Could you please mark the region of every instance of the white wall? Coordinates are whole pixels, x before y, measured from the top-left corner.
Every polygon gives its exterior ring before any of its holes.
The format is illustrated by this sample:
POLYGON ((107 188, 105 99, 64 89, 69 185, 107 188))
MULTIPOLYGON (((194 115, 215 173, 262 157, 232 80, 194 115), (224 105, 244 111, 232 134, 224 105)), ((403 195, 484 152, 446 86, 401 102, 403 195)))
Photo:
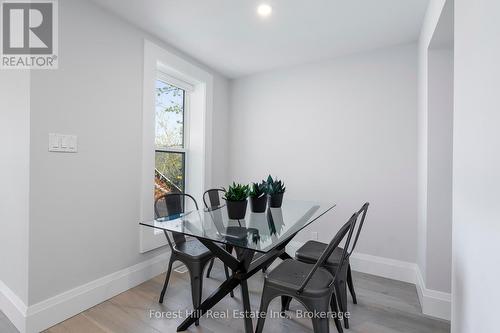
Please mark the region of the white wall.
POLYGON ((452 186, 451 182, 452 172, 452 162, 453 77, 453 0, 431 0, 424 19, 419 40, 418 56, 418 192, 417 273, 419 277, 418 292, 423 314, 450 320, 451 315, 451 239, 452 219, 451 214, 452 186))
MULTIPOLYGON (((139 232, 142 92, 143 82, 143 38, 154 39, 91 3, 84 1, 59 1, 59 42, 60 56, 59 69, 54 71, 38 71, 32 75, 31 90, 31 175, 29 304, 35 303, 67 290, 143 261, 158 253, 158 250, 144 255, 139 254, 139 232), (47 152, 47 136, 49 132, 76 134, 79 139, 79 152, 75 154, 56 154, 47 152)), ((216 79, 214 103, 221 111, 215 110, 214 119, 224 118, 227 111, 227 81, 214 73, 216 79)), ((215 139, 213 155, 219 157, 217 162, 223 165, 226 124, 215 121, 213 131, 218 133, 215 139)), ((213 179, 220 179, 224 175, 216 174, 213 179)), ((158 41, 172 52, 179 53, 158 41)))
MULTIPOLYGON (((28 294, 28 254, 29 194, 29 142, 30 134, 29 83, 30 78, 29 71, 7 70, 0 70, 0 139, 2 143, 2 149, 0 149, 0 266, 0 279, 11 291, 17 295, 22 302, 27 302, 28 294)), ((3 292, 0 287, 0 294, 3 292)), ((0 304, 2 296, 0 295, 0 304)))
POLYGON ((449 293, 451 292, 451 263, 452 241, 452 192, 453 138, 453 49, 443 48, 430 48, 428 54, 428 142, 427 213, 426 272, 425 270, 426 287, 433 290, 437 290, 449 293))
POLYGON ((500 83, 500 46, 498 39, 500 28, 500 2, 496 0, 455 0, 455 88, 453 196, 453 281, 452 286, 453 296, 452 333, 485 332, 498 332, 498 313, 500 307, 496 301, 500 296, 498 281, 500 274, 500 267, 497 263, 500 246, 499 200, 500 196, 500 130, 500 102, 498 90, 500 83))
POLYGON ((428 165, 428 114, 427 110, 428 106, 428 49, 435 31, 443 8, 446 0, 430 0, 420 34, 418 48, 418 216, 418 235, 417 263, 424 279, 426 278, 427 244, 427 187, 428 181, 427 177, 428 165))
MULTIPOLYGON (((423 279, 424 288, 443 293, 444 299, 450 299, 451 286, 452 208, 452 188, 453 114, 453 0, 432 0, 429 5, 422 27, 419 42, 419 55, 418 142, 419 146, 418 165, 418 258, 417 263, 423 279)), ((440 306, 442 317, 449 318, 449 301, 446 300, 440 306)), ((429 314, 430 308, 424 302, 423 307, 424 313, 429 314)))
POLYGON ((213 125, 212 138, 212 187, 220 187, 225 186, 229 181, 229 160, 228 156, 229 152, 229 142, 228 138, 229 128, 229 84, 227 79, 220 76, 219 74, 214 77, 214 93, 215 97, 214 102, 214 111, 212 121, 213 125))
POLYGON ((287 186, 286 197, 335 202, 339 207, 298 236, 298 240, 311 239, 310 231, 318 231, 320 241, 329 241, 341 224, 367 200, 371 203, 369 214, 357 251, 368 254, 412 262, 416 262, 417 194, 417 52, 416 45, 404 45, 302 66, 260 74, 235 80, 231 82, 230 147, 230 173, 233 180, 244 182, 259 180, 270 173, 283 179, 287 186))

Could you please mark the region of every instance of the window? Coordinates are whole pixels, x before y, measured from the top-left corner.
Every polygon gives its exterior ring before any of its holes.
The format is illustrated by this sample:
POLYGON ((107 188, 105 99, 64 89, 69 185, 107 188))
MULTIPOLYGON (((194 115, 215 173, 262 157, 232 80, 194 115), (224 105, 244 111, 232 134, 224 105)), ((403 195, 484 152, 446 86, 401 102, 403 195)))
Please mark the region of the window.
MULTIPOLYGON (((144 44, 144 66, 142 128, 141 196, 140 212, 140 220, 147 221, 154 219, 154 199, 156 194, 181 190, 192 195, 196 198, 201 198, 205 189, 211 187, 211 164, 210 155, 206 153, 211 151, 211 124, 213 105, 213 76, 204 70, 169 52, 145 39, 144 44)), ((144 253, 166 245, 166 240, 162 231, 142 226, 140 230, 140 252, 144 253)))
POLYGON ((166 193, 177 193, 185 191, 186 179, 186 126, 185 121, 188 102, 188 95, 184 89, 170 83, 168 79, 164 77, 160 74, 156 82, 155 91, 156 95, 155 116, 155 199, 166 193))

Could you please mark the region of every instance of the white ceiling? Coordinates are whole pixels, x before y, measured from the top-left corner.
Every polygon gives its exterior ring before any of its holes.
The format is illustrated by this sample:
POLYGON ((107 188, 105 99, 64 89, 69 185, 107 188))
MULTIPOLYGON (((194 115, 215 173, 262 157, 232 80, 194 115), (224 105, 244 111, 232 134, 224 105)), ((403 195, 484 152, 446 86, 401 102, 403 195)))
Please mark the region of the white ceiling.
POLYGON ((285 66, 311 62, 336 56, 417 40, 427 5, 429 0, 227 0, 93 0, 99 4, 227 76, 232 78, 285 66), (266 19, 256 16, 256 6, 264 1, 273 7, 272 15, 266 19))

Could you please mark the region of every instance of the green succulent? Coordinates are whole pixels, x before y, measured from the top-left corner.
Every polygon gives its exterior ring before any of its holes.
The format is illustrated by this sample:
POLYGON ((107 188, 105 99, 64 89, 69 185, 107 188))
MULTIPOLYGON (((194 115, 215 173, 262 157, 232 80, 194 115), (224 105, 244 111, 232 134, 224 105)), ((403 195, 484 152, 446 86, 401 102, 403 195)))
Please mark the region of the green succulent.
POLYGON ((249 197, 250 189, 248 185, 236 184, 234 181, 233 184, 229 186, 227 190, 224 187, 225 193, 223 198, 228 201, 240 201, 245 200, 249 197))
POLYGON ((250 191, 249 196, 253 198, 258 198, 266 194, 267 192, 267 186, 268 188, 267 182, 263 181, 259 184, 260 183, 253 183, 250 191))
POLYGON ((284 182, 281 181, 276 178, 274 180, 270 174, 267 179, 267 188, 268 194, 275 194, 284 193, 286 189, 284 182))

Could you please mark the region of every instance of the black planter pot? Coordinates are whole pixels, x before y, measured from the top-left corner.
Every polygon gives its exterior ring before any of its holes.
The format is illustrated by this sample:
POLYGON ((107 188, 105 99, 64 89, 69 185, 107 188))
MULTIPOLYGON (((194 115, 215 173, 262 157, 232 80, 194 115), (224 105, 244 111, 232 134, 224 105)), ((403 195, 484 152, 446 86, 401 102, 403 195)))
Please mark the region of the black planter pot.
POLYGON ((278 193, 270 195, 269 200, 269 204, 271 208, 279 208, 283 205, 282 204, 284 193, 278 193))
POLYGON ((251 211, 256 213, 260 213, 265 212, 267 205, 267 195, 263 195, 259 197, 251 197, 250 199, 251 211))
POLYGON ((228 215, 229 219, 238 220, 244 219, 246 212, 247 204, 247 200, 237 201, 230 201, 226 200, 228 215))

